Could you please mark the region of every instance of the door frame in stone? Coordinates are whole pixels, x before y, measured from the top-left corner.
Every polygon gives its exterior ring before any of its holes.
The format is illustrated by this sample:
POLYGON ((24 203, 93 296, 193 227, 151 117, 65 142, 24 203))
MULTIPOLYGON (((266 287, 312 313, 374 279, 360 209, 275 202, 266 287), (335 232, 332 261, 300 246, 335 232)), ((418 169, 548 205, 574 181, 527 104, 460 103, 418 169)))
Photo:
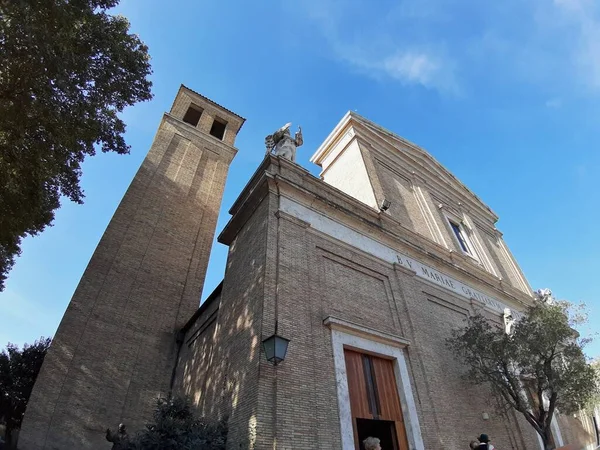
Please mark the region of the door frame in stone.
POLYGON ((331 329, 331 334, 337 390, 342 448, 344 450, 355 450, 355 444, 350 403, 350 398, 344 353, 344 348, 352 349, 394 360, 394 371, 410 450, 424 450, 424 446, 421 433, 416 405, 414 399, 408 370, 404 350, 410 343, 403 338, 374 330, 333 317, 327 317, 323 323, 331 329))

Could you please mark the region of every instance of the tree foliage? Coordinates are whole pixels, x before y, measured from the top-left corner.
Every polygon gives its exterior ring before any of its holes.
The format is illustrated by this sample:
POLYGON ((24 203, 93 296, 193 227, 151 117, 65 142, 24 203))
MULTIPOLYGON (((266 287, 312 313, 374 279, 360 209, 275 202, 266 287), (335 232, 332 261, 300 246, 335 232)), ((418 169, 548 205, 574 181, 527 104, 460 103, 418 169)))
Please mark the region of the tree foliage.
POLYGON ((22 350, 10 343, 0 354, 0 416, 6 424, 7 440, 10 444, 10 436, 12 431, 20 428, 24 413, 36 379, 51 342, 51 338, 41 338, 32 345, 25 344, 22 350))
POLYGON ((62 196, 82 204, 83 194, 79 184, 82 163, 86 155, 94 155, 96 145, 106 152, 128 153, 128 148, 123 137, 125 125, 118 115, 125 107, 151 98, 151 83, 147 78, 151 72, 147 48, 137 36, 129 33, 129 23, 124 17, 109 15, 107 10, 117 5, 120 0, 9 0, 0 3, 0 291, 18 253, 23 236, 37 234, 52 222, 62 196))
POLYGON ((564 413, 574 412, 585 406, 598 391, 598 375, 587 362, 579 335, 571 326, 564 305, 537 303, 529 307, 524 317, 515 324, 509 336, 502 327, 496 326, 480 315, 471 316, 465 329, 456 330, 448 342, 451 349, 462 359, 469 370, 467 376, 474 383, 488 383, 494 393, 505 407, 513 408, 521 413, 541 437, 547 448, 551 448, 551 421, 557 409, 564 413))
POLYGON ((224 450, 226 445, 227 428, 223 422, 215 423, 195 418, 189 400, 182 398, 174 398, 169 400, 159 399, 154 415, 154 422, 147 425, 145 429, 130 440, 127 450, 224 450))
MULTIPOLYGON (((588 401, 586 405, 585 409, 590 416, 595 415, 596 408, 600 408, 600 388, 591 397, 588 401)), ((595 370, 597 379, 600 380, 600 358, 596 358, 590 363, 591 367, 595 370)))

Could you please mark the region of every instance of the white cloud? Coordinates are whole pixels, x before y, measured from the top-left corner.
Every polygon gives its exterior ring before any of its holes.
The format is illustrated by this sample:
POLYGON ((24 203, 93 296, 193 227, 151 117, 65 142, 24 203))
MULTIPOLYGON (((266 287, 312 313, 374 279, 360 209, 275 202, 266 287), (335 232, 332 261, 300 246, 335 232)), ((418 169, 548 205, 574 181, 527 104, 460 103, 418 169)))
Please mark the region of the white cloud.
POLYGON ((600 91, 600 10, 596 2, 588 0, 554 0, 554 4, 557 10, 558 18, 573 35, 573 45, 571 54, 567 55, 573 65, 575 75, 588 87, 596 91, 600 91))
POLYGON ((353 0, 341 3, 337 0, 318 0, 302 2, 309 18, 315 23, 325 39, 334 58, 349 65, 369 77, 382 80, 389 79, 408 85, 418 85, 445 93, 455 94, 460 91, 455 75, 456 62, 445 53, 443 45, 434 43, 428 39, 412 39, 403 24, 417 20, 436 22, 445 21, 445 16, 438 13, 433 2, 426 0, 406 0, 388 8, 374 8, 368 0, 353 0), (404 28, 405 32, 398 32, 404 28))
POLYGON ((375 7, 369 0, 302 0, 295 4, 310 20, 311 28, 327 45, 323 46, 333 58, 372 78, 396 81, 409 86, 421 86, 448 94, 457 94, 466 90, 473 94, 485 96, 497 88, 528 86, 543 95, 551 95, 546 107, 557 108, 570 97, 589 93, 600 94, 600 3, 596 0, 508 0, 501 2, 481 2, 477 0, 380 0, 375 7))
POLYGON ((430 85, 439 73, 441 69, 441 63, 430 56, 423 53, 416 53, 409 52, 405 53, 399 53, 388 57, 382 61, 382 68, 387 72, 390 77, 409 82, 414 82, 422 84, 426 86, 430 85))
POLYGON ((585 2, 581 0, 554 0, 554 4, 567 10, 578 12, 582 12, 583 8, 585 2))
POLYGON ((353 57, 345 58, 342 53, 338 54, 339 57, 373 78, 379 79, 386 78, 401 82, 406 85, 419 85, 448 93, 457 94, 459 90, 455 80, 453 63, 446 61, 441 57, 423 50, 415 49, 411 50, 400 51, 375 57, 356 56, 362 52, 354 52, 353 57))
POLYGON ((547 108, 553 109, 557 109, 561 107, 562 105, 562 100, 559 98, 554 98, 547 100, 545 104, 547 108))

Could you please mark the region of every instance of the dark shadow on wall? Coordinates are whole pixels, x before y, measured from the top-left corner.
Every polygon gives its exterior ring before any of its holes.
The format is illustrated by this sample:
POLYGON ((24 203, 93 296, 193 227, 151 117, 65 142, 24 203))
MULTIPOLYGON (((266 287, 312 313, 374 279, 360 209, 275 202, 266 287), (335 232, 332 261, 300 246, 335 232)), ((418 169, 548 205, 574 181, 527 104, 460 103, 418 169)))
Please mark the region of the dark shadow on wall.
POLYGON ((186 395, 192 399, 200 416, 213 418, 217 420, 227 418, 229 431, 228 446, 232 445, 236 448, 252 448, 256 439, 258 396, 258 375, 260 366, 262 309, 263 308, 266 241, 268 205, 266 201, 257 208, 254 214, 246 223, 230 246, 225 279, 201 307, 198 313, 186 327, 174 382, 173 393, 186 395))

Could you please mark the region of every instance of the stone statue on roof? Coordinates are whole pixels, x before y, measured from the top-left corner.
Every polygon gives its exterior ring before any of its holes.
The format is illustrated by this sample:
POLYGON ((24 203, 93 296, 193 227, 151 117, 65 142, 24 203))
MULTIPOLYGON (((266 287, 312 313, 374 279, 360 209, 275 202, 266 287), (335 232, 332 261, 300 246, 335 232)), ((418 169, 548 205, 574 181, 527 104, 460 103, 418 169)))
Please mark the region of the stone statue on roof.
POLYGON ((267 154, 271 153, 276 156, 280 156, 293 162, 296 162, 296 149, 303 144, 303 139, 301 127, 299 127, 293 139, 289 129, 292 123, 288 123, 272 134, 265 137, 266 152, 267 154))
POLYGON ((534 297, 539 301, 544 302, 542 303, 552 304, 554 299, 553 295, 551 290, 547 288, 543 289, 538 289, 538 290, 534 292, 534 297))

